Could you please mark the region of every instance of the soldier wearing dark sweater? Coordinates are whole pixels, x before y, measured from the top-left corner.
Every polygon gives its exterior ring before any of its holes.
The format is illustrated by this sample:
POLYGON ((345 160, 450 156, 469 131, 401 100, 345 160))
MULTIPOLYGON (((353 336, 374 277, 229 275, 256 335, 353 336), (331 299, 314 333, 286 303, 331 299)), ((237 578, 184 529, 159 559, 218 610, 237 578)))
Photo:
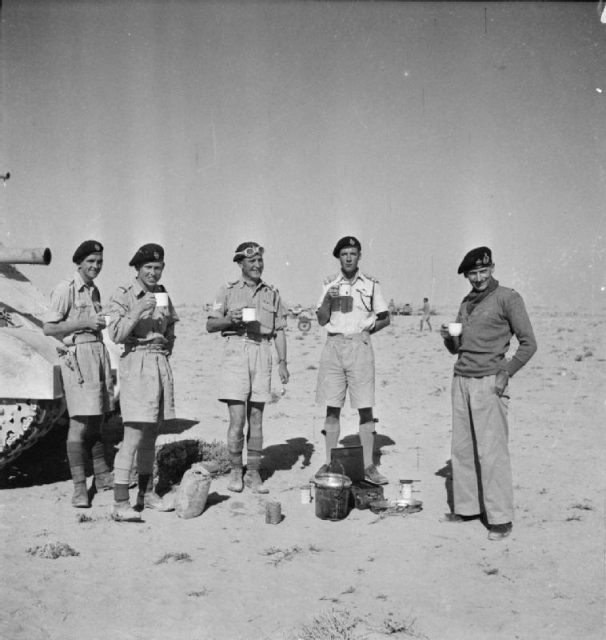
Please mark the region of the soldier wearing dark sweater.
POLYGON ((487 247, 477 247, 465 256, 458 269, 470 282, 472 290, 462 301, 456 320, 463 325, 460 335, 451 335, 447 325, 441 326, 441 334, 450 353, 457 355, 452 386, 452 461, 454 512, 446 517, 451 521, 462 521, 470 517, 482 516, 489 528, 489 540, 505 539, 511 533, 514 509, 511 467, 508 443, 508 427, 509 381, 530 359, 538 348, 522 297, 512 289, 500 286, 493 276, 494 267, 491 250, 487 247), (511 339, 515 335, 519 346, 510 358, 506 358, 511 339))

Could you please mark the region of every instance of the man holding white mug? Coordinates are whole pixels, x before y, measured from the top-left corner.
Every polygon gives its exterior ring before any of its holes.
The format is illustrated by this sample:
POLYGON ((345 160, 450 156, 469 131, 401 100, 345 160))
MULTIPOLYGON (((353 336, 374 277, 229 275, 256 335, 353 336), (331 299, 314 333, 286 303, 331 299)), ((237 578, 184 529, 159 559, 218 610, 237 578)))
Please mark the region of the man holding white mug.
POLYGON ((327 328, 327 341, 322 351, 317 381, 316 402, 326 407, 324 430, 326 449, 326 463, 322 465, 316 475, 326 472, 331 460, 331 451, 338 446, 340 433, 340 415, 348 390, 352 407, 359 411, 359 438, 362 446, 366 481, 376 484, 387 484, 389 480, 378 471, 373 461, 375 426, 373 411, 375 400, 375 360, 370 336, 390 324, 389 312, 378 281, 360 272, 358 266, 361 255, 361 245, 356 237, 347 236, 338 240, 332 255, 340 261, 341 272, 324 280, 322 294, 316 311, 319 324, 327 328))
POLYGON ((244 242, 237 246, 233 259, 241 268, 241 278, 223 285, 217 293, 206 326, 208 332, 220 332, 225 339, 219 387, 219 400, 227 404, 229 413, 228 447, 232 469, 228 489, 234 492, 241 492, 246 484, 254 493, 269 493, 260 474, 263 444, 262 420, 265 403, 271 399, 272 349, 271 344, 273 339, 278 358, 278 372, 283 385, 290 379, 287 364, 287 347, 285 334, 286 314, 278 290, 261 279, 264 267, 264 248, 255 242, 244 242), (246 474, 243 476, 244 427, 248 419, 246 474))
POLYGON ((533 330, 522 298, 516 291, 501 286, 493 276, 494 266, 491 249, 481 246, 467 253, 457 271, 470 281, 472 289, 462 302, 455 322, 441 327, 440 333, 449 352, 457 355, 452 386, 452 404, 453 416, 451 452, 453 481, 454 512, 446 515, 448 521, 460 522, 466 518, 483 517, 489 530, 489 539, 498 540, 508 537, 511 532, 514 512, 511 468, 508 444, 508 428, 507 413, 509 401, 508 384, 510 378, 531 359, 537 348, 533 330), (513 334, 520 344, 511 358, 505 358, 513 334))
POLYGON ((139 248, 128 264, 136 269, 137 276, 131 282, 118 288, 110 300, 108 332, 113 342, 124 345, 119 368, 121 388, 120 402, 125 435, 114 462, 114 503, 111 514, 114 521, 139 521, 141 509, 148 508, 164 511, 168 509, 153 489, 153 469, 155 458, 155 443, 162 421, 175 418, 173 373, 169 361, 175 341, 174 325, 179 319, 163 285, 159 284, 165 267, 163 246, 151 243, 139 248), (130 472, 136 458, 138 476, 138 490, 135 508, 131 508, 129 497, 130 472))

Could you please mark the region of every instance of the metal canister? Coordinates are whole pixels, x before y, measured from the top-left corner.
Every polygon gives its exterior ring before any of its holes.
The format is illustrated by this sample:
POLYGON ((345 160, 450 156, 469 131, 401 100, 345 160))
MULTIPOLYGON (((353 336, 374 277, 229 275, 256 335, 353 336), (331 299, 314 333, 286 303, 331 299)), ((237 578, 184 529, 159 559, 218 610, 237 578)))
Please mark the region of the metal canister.
POLYGON ((266 516, 265 520, 267 524, 279 524, 282 519, 281 507, 281 503, 277 501, 266 503, 266 516))
POLYGON ((408 505, 412 503, 413 480, 401 479, 399 480, 400 486, 400 499, 402 503, 408 505))
POLYGON ((311 503, 312 499, 311 492, 312 488, 312 484, 303 484, 300 488, 300 498, 302 504, 307 504, 311 503))

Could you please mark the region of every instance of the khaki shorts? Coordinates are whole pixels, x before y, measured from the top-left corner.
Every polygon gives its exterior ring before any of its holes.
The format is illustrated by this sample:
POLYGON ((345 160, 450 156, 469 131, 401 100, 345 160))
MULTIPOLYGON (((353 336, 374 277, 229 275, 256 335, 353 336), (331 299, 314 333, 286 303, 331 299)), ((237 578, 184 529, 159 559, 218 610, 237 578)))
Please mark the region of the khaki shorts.
POLYGON ((174 385, 172 372, 167 355, 161 352, 144 349, 137 349, 123 354, 120 361, 120 405, 123 422, 156 422, 175 419, 174 385))
POLYGON ((64 390, 69 416, 83 416, 102 415, 113 409, 113 384, 111 376, 111 366, 108 353, 102 341, 78 344, 68 348, 64 354, 60 356, 60 365, 64 390))
POLYGON ((219 389, 219 401, 225 401, 232 400, 244 402, 248 400, 260 403, 268 402, 271 398, 271 384, 272 356, 271 343, 268 339, 257 342, 239 336, 229 336, 225 338, 219 389))
POLYGON ((375 370, 374 353, 369 333, 362 333, 349 336, 336 335, 328 337, 322 352, 319 367, 316 394, 316 402, 322 406, 343 407, 345 403, 346 391, 349 390, 350 403, 352 408, 357 409, 373 407, 375 402, 375 370))

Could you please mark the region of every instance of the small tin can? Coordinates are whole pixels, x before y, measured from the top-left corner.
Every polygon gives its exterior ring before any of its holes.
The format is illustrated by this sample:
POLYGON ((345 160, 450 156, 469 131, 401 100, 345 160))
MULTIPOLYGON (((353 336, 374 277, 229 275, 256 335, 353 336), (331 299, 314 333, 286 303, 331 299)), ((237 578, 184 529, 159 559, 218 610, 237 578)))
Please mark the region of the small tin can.
POLYGON ((312 501, 312 494, 311 496, 312 488, 312 484, 305 484, 300 486, 300 496, 301 504, 310 504, 312 501))
POLYGON ((412 480, 400 479, 400 500, 402 503, 407 505, 412 503, 412 488, 413 482, 412 480))
POLYGON ((282 521, 281 507, 281 503, 276 501, 266 503, 266 524, 278 524, 282 521))

